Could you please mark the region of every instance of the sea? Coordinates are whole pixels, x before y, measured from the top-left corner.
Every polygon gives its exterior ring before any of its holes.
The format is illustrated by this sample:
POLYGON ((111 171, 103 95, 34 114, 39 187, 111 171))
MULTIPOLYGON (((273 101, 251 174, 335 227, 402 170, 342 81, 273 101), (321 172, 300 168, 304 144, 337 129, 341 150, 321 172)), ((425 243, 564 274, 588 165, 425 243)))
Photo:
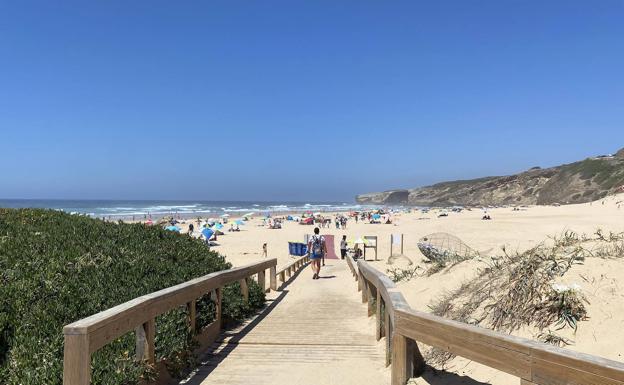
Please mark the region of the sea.
POLYGON ((127 219, 139 220, 147 218, 158 218, 166 216, 174 216, 184 218, 220 216, 224 214, 228 214, 234 217, 252 213, 256 215, 278 215, 282 213, 327 212, 353 211, 370 209, 370 206, 344 202, 273 202, 251 201, 199 201, 185 200, 181 201, 165 200, 56 200, 31 199, 0 199, 0 208, 43 208, 63 211, 74 214, 83 214, 98 218, 111 219, 127 219))

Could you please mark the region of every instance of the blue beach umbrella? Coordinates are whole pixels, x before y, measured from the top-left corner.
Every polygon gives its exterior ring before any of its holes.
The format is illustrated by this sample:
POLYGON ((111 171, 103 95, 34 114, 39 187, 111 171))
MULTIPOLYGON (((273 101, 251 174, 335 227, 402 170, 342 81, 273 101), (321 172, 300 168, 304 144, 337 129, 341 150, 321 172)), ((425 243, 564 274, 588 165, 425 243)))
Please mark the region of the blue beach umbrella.
POLYGON ((221 230, 224 226, 222 225, 224 224, 218 223, 214 225, 213 228, 213 229, 217 230, 221 230))
POLYGON ((237 225, 245 225, 244 221, 242 220, 237 220, 233 222, 237 225))
POLYGON ((202 231, 202 235, 203 235, 207 238, 205 239, 210 239, 214 233, 214 231, 208 228, 204 228, 202 231))
POLYGON ((381 215, 377 214, 375 214, 371 217, 374 219, 380 219, 381 217, 381 215))
POLYGON ((166 230, 180 232, 181 230, 181 228, 171 225, 173 226, 168 226, 165 228, 166 230))

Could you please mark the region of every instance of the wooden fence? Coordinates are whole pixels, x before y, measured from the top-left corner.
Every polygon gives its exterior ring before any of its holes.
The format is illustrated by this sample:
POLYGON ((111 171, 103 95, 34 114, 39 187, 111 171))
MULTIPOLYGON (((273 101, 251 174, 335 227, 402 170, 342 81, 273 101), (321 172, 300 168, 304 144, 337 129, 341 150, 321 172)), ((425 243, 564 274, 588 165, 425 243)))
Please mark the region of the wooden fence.
POLYGON ((382 337, 386 336, 386 365, 391 364, 392 385, 404 385, 409 378, 421 374, 425 367, 425 363, 419 351, 416 341, 439 348, 454 354, 519 377, 522 385, 538 384, 543 385, 624 385, 624 363, 577 352, 534 341, 447 319, 411 309, 392 281, 385 275, 364 261, 358 261, 356 266, 349 257, 349 267, 358 281, 358 289, 362 291, 362 301, 368 303, 368 315, 376 314, 376 336, 378 340, 382 337))
POLYGON ((269 287, 273 290, 277 290, 277 274, 283 279, 286 272, 290 275, 309 261, 305 256, 294 261, 277 273, 276 269, 277 259, 271 259, 206 275, 202 277, 140 297, 75 322, 64 327, 64 356, 63 385, 89 385, 90 378, 91 355, 98 350, 115 339, 134 330, 136 335, 136 354, 138 360, 145 360, 151 364, 155 364, 155 317, 180 306, 187 306, 189 328, 196 333, 196 300, 209 292, 216 305, 216 320, 205 328, 211 330, 210 334, 215 338, 221 327, 222 293, 223 287, 234 282, 240 282, 242 296, 248 300, 248 280, 255 275, 261 288, 266 291, 266 270, 269 270, 269 287))

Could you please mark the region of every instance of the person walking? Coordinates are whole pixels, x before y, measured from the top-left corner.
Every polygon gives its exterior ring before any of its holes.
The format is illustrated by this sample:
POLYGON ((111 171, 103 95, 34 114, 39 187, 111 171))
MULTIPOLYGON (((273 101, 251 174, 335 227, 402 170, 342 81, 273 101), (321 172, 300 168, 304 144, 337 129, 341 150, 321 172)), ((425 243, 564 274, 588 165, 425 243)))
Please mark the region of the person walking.
POLYGON ((194 231, 194 225, 191 223, 190 222, 188 229, 188 234, 192 236, 194 231))
POLYGON ((267 251, 267 243, 263 243, 262 250, 262 256, 266 258, 268 256, 267 251))
POLYGON ((346 235, 343 235, 342 239, 340 243, 341 259, 343 259, 344 260, 347 255, 347 244, 346 235))
POLYGON ((311 261, 312 268, 313 274, 313 279, 318 279, 319 277, 321 266, 321 260, 323 260, 323 266, 324 264, 324 256, 327 252, 326 243, 324 237, 320 235, 320 231, 317 226, 314 230, 314 234, 308 241, 308 254, 311 261))

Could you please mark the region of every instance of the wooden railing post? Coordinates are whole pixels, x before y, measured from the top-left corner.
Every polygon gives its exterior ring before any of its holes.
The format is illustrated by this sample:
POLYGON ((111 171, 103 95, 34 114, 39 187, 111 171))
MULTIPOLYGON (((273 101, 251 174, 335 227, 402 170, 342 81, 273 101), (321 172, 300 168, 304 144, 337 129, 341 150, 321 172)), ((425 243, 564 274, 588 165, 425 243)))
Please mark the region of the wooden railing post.
POLYGON ((395 333, 393 337, 392 354, 391 383, 393 385, 405 385, 412 375, 414 366, 413 355, 410 349, 413 345, 409 343, 407 338, 399 334, 395 333))
MULTIPOLYGON (((368 283, 366 292, 367 296, 367 301, 368 315, 369 317, 373 315, 375 311, 374 300, 376 299, 376 295, 373 294, 373 290, 374 286, 370 283, 368 283)), ((376 293, 379 290, 375 287, 376 293)))
POLYGON ((195 334, 197 329, 196 316, 196 301, 194 300, 188 303, 187 302, 188 317, 189 329, 191 333, 191 334, 195 334))
POLYGON ((241 295, 242 295, 245 302, 248 302, 249 298, 249 292, 248 287, 247 278, 245 278, 239 281, 241 290, 241 295))
POLYGON ((385 363, 387 368, 391 363, 392 341, 393 332, 390 317, 390 313, 388 307, 387 309, 387 304, 384 304, 385 309, 384 312, 384 332, 386 340, 385 342, 386 348, 386 361, 385 363))
POLYGON ((147 361, 148 364, 155 365, 155 347, 154 343, 155 335, 155 319, 153 318, 134 329, 135 330, 136 338, 136 359, 139 361, 147 361))
POLYGON ((360 281, 361 291, 362 303, 366 303, 368 299, 367 298, 367 288, 368 284, 365 279, 361 274, 360 277, 360 281))
POLYGON ((218 322, 219 328, 221 328, 222 324, 222 288, 217 288, 211 292, 211 299, 215 304, 215 321, 218 322))
POLYGON ((376 300, 376 312, 375 310, 376 316, 376 340, 379 341, 384 333, 382 326, 382 310, 381 302, 382 302, 381 292, 378 287, 377 289, 376 300))
POLYGON ((265 272, 264 270, 262 271, 257 272, 258 284, 261 288, 262 290, 262 292, 266 292, 265 272))
POLYGON ((274 291, 277 291, 277 283, 276 270, 276 266, 271 266, 269 270, 270 280, 270 289, 274 291))
POLYGON ((90 385, 91 363, 91 359, 88 336, 87 334, 64 334, 64 341, 63 376, 63 385, 90 385))

